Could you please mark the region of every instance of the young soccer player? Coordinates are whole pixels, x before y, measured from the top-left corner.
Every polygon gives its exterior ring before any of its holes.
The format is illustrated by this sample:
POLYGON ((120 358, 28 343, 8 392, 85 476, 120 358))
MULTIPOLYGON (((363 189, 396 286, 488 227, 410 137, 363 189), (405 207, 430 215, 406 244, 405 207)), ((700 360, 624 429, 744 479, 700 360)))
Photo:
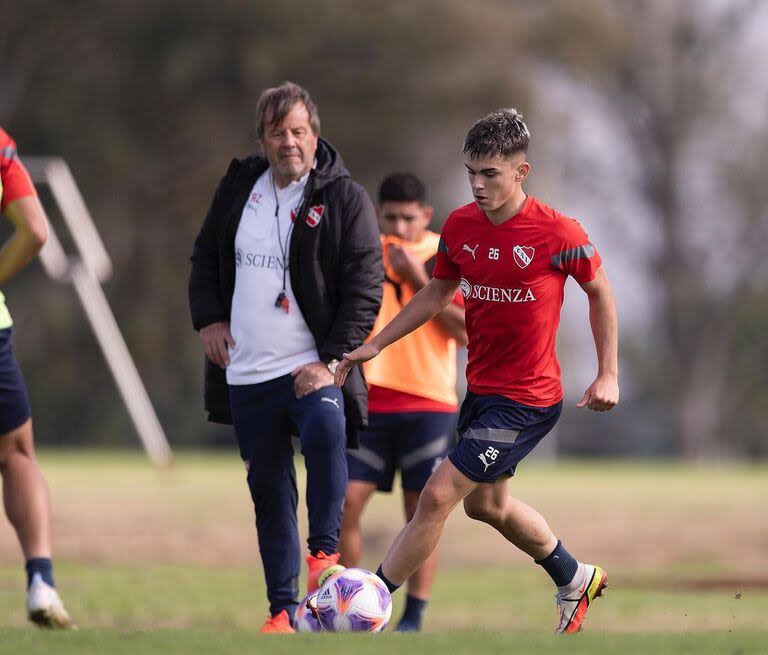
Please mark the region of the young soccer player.
POLYGON ((423 563, 436 546, 447 516, 462 499, 467 515, 490 525, 544 568, 557 587, 558 633, 578 632, 591 603, 605 589, 608 577, 602 568, 575 560, 536 510, 509 495, 509 481, 518 464, 556 424, 562 409, 561 373, 554 350, 566 278, 571 274, 588 296, 590 323, 596 345, 598 374, 576 406, 602 412, 618 404, 617 322, 614 299, 598 253, 579 224, 525 193, 522 186, 531 169, 526 157, 530 134, 519 112, 508 107, 477 121, 467 134, 462 152, 475 202, 452 212, 444 225, 434 277, 382 331, 343 359, 336 372, 336 384, 342 384, 351 367, 376 357, 379 352, 433 317, 450 303, 458 287, 464 295, 468 338, 468 391, 459 413, 459 443, 432 475, 422 493, 414 517, 398 535, 377 572, 393 592, 423 563))
MULTIPOLYGON (((17 534, 26 561, 27 583, 27 611, 30 620, 42 627, 70 629, 74 626, 56 590, 51 557, 49 502, 47 487, 35 457, 31 413, 26 389, 21 371, 13 355, 12 342, 12 320, 0 291, 0 473, 3 483, 3 496, 6 513, 17 534)), ((0 249, 0 284, 7 282, 37 254, 46 239, 47 231, 45 215, 29 176, 17 155, 15 142, 0 127, 0 210, 13 223, 14 233, 0 249)))
MULTIPOLYGON (((347 487, 339 546, 342 564, 356 567, 361 555, 360 516, 374 491, 391 492, 395 471, 400 470, 406 519, 410 520, 415 513, 420 493, 432 472, 454 445, 458 403, 456 395, 456 345, 467 343, 462 296, 457 293, 457 298, 432 320, 395 344, 379 357, 365 364, 365 375, 369 385, 369 425, 360 435, 360 448, 348 451, 349 482, 347 487)), ((396 172, 384 179, 379 190, 377 213, 380 228, 386 274, 382 304, 373 332, 379 332, 429 280, 436 261, 439 235, 427 229, 434 210, 427 202, 424 184, 413 174, 396 172)), ((409 579, 405 610, 397 626, 398 631, 420 631, 437 564, 436 549, 409 579)))

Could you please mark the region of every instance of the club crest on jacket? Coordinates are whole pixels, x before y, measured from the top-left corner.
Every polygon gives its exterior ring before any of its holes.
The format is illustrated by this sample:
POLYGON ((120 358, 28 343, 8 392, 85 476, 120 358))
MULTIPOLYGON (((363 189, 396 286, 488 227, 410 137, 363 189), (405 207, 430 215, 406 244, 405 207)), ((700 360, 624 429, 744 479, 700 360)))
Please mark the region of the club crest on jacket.
POLYGON ((316 227, 319 223, 323 217, 325 210, 325 205, 318 205, 310 207, 306 219, 306 223, 311 227, 316 227))

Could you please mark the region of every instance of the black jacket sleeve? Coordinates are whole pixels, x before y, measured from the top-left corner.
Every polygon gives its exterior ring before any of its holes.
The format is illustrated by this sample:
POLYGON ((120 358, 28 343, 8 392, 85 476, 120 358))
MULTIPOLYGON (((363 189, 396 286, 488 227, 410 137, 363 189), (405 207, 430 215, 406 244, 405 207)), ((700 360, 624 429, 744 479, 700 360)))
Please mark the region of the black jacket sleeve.
POLYGON ((340 263, 337 274, 339 297, 336 314, 327 337, 320 348, 321 360, 340 359, 343 354, 361 345, 372 329, 381 305, 384 274, 381 243, 378 226, 373 205, 366 191, 359 185, 348 179, 343 182, 348 186, 343 195, 343 233, 341 238, 340 263))
POLYGON ((225 211, 226 189, 229 181, 237 165, 237 160, 233 160, 226 175, 220 181, 202 227, 195 241, 191 258, 191 270, 188 285, 189 302, 193 326, 196 331, 216 322, 230 320, 222 295, 219 274, 220 267, 219 256, 219 247, 216 227, 218 222, 222 220, 225 211))

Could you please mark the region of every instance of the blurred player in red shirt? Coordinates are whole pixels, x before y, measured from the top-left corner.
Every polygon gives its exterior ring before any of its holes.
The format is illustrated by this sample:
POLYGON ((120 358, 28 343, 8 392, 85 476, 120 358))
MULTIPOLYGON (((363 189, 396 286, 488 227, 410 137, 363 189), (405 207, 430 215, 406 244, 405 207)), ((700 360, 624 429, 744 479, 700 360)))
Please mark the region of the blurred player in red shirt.
POLYGON ((590 321, 597 352, 598 374, 576 406, 602 412, 618 404, 617 322, 614 299, 600 257, 579 224, 524 192, 522 186, 532 167, 526 160, 530 132, 517 111, 509 108, 492 113, 474 124, 464 142, 465 163, 475 202, 451 212, 443 228, 433 278, 392 321, 364 345, 345 356, 335 375, 340 385, 351 367, 376 357, 380 351, 428 321, 451 302, 458 287, 464 297, 468 340, 467 393, 459 414, 459 443, 430 477, 413 518, 395 540, 377 573, 394 592, 435 548, 448 515, 462 499, 467 515, 490 525, 544 568, 557 587, 558 633, 578 632, 590 605, 608 584, 604 569, 576 560, 551 531, 545 519, 534 509, 509 495, 509 481, 519 463, 556 424, 562 409, 561 374, 554 347, 567 276, 573 276, 588 296, 590 321))
MULTIPOLYGON (((35 458, 31 414, 26 387, 12 349, 12 320, 5 304, 4 295, 0 291, 0 471, 3 481, 3 494, 6 513, 17 533, 26 562, 27 582, 27 609, 30 620, 42 627, 69 629, 74 626, 60 599, 55 587, 51 557, 49 502, 47 487, 35 458)), ((0 211, 13 223, 14 233, 0 248, 0 286, 5 284, 37 254, 44 244, 47 234, 46 218, 28 173, 18 157, 15 143, 4 130, 0 127, 0 211)))
MULTIPOLYGON (((463 300, 457 292, 457 298, 434 319, 400 340, 379 357, 366 363, 364 370, 369 387, 369 426, 360 433, 360 447, 347 452, 349 476, 340 537, 341 563, 347 566, 357 566, 362 552, 360 518, 367 503, 374 491, 391 492, 396 471, 400 472, 406 520, 414 515, 420 494, 431 474, 454 446, 458 400, 456 394, 456 346, 466 344, 463 300)), ((426 188, 420 179, 409 173, 393 173, 385 178, 379 188, 377 214, 382 235, 385 281, 381 307, 371 334, 377 333, 427 284, 436 263, 439 235, 427 229, 434 210, 427 202, 426 188)), ((437 566, 436 549, 410 578, 404 611, 395 629, 399 631, 420 631, 437 566)))

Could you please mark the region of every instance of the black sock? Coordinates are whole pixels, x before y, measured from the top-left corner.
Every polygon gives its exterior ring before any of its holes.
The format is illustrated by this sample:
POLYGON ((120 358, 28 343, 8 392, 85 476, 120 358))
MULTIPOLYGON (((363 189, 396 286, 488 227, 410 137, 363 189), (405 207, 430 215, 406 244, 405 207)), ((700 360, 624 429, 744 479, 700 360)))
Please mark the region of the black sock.
POLYGON ((377 568, 376 574, 385 584, 390 592, 390 593, 394 593, 398 589, 399 589, 401 585, 394 584, 387 579, 384 575, 382 571, 382 564, 377 568))
POLYGON ((406 600, 406 604, 400 623, 401 624, 405 623, 415 628, 420 628, 423 617, 423 613, 427 605, 428 601, 408 594, 406 600))
POLYGON ((33 577, 35 574, 39 574, 45 583, 55 588, 55 584, 53 576, 53 565, 50 558, 32 558, 27 560, 25 565, 27 576, 27 589, 31 586, 33 577))
POLYGON ((563 587, 569 584, 574 578, 578 569, 578 562, 563 546, 559 539, 556 546, 550 555, 541 560, 535 562, 543 567, 558 587, 563 587))

